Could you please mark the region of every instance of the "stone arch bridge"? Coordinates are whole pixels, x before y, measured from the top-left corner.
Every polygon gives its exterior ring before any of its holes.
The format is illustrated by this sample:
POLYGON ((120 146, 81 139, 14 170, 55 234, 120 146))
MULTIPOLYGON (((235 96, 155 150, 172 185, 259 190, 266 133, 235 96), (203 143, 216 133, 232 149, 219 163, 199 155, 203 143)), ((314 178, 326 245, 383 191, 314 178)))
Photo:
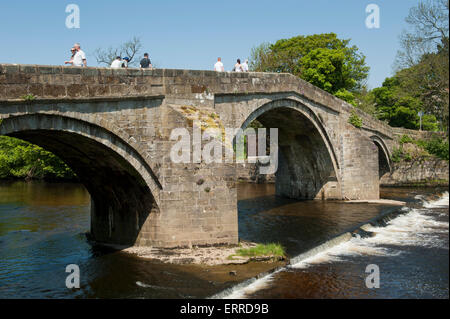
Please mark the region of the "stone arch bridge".
POLYGON ((279 167, 275 177, 277 195, 300 199, 379 199, 379 177, 390 169, 390 154, 395 144, 393 129, 329 94, 290 74, 254 73, 221 73, 205 71, 159 69, 153 70, 60 67, 27 65, 0 65, 0 134, 20 138, 41 146, 62 158, 76 173, 91 195, 91 234, 96 241, 107 244, 165 247, 238 243, 238 233, 236 181, 236 164, 224 163, 173 163, 170 157, 171 148, 177 142, 170 139, 173 128, 185 128, 192 131, 192 123, 195 118, 219 127, 245 128, 256 119, 266 127, 279 128, 279 167), (356 128, 347 122, 353 111, 363 119, 362 128, 356 128))

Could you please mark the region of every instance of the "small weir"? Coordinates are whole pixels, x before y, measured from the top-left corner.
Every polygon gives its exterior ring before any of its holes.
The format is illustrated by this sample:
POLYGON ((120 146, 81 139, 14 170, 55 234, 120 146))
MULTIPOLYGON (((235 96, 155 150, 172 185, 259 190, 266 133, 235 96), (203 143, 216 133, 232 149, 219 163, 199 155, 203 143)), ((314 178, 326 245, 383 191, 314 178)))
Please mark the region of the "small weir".
POLYGON ((395 257, 403 252, 397 247, 406 246, 439 247, 448 249, 448 243, 441 241, 436 237, 436 233, 448 234, 449 225, 448 220, 449 193, 445 191, 439 199, 430 201, 425 200, 423 195, 418 195, 415 199, 423 201, 421 207, 412 208, 406 207, 389 209, 371 220, 337 236, 303 253, 291 258, 288 266, 279 268, 273 271, 248 280, 212 296, 213 300, 227 298, 231 299, 251 297, 254 293, 265 289, 270 290, 271 285, 277 285, 277 275, 283 272, 289 273, 290 269, 307 269, 319 264, 328 264, 341 261, 350 256, 388 256, 395 257), (447 209, 447 214, 441 211, 440 216, 446 216, 447 220, 438 220, 434 216, 429 214, 430 209, 447 209), (391 246, 396 246, 397 250, 391 246))

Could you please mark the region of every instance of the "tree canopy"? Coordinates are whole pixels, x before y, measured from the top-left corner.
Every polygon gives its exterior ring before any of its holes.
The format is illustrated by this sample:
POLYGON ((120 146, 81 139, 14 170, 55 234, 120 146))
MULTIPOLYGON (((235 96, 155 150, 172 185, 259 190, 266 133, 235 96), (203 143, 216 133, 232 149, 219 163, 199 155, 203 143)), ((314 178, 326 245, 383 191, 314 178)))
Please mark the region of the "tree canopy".
POLYGON ((0 136, 0 178, 53 179, 77 179, 74 173, 60 158, 38 146, 29 143, 25 141, 5 136, 0 136))
POLYGON ((365 57, 356 46, 349 46, 350 40, 343 40, 338 38, 336 34, 333 33, 304 36, 300 35, 289 39, 282 39, 277 41, 273 44, 264 43, 259 46, 252 49, 250 66, 251 70, 259 72, 284 72, 293 74, 315 85, 332 94, 334 94, 351 103, 355 104, 353 92, 357 91, 363 87, 368 75, 369 69, 365 62, 365 57))
MULTIPOLYGON (((420 118, 418 114, 423 108, 420 98, 414 96, 405 91, 400 77, 394 76, 385 80, 382 87, 373 89, 370 94, 375 106, 375 113, 379 120, 387 121, 389 125, 396 127, 404 127, 410 129, 419 129, 420 125, 420 118)), ((430 114, 425 114, 422 119, 422 128, 426 130, 435 131, 439 128, 438 127, 435 116, 430 114)))
POLYGON ((382 87, 373 90, 371 98, 375 104, 376 114, 380 119, 388 121, 390 125, 416 129, 419 128, 419 118, 417 114, 419 111, 425 114, 423 118, 424 130, 437 130, 439 121, 441 129, 448 131, 449 107, 449 0, 431 0, 419 2, 417 6, 411 8, 409 14, 405 20, 409 24, 409 29, 404 31, 401 37, 401 51, 399 51, 396 63, 396 74, 391 78, 387 78, 382 87))
POLYGON ((421 128, 434 131, 440 129, 448 131, 449 107, 449 0, 425 0, 411 8, 405 20, 409 28, 402 33, 400 39, 401 49, 398 53, 393 76, 386 79, 381 87, 369 91, 365 84, 369 70, 363 55, 356 46, 350 46, 350 39, 340 39, 333 33, 299 36, 279 40, 274 43, 264 43, 252 49, 250 67, 252 71, 263 72, 286 72, 297 76, 388 123, 393 126, 415 129, 420 129, 419 112, 423 113, 421 128))

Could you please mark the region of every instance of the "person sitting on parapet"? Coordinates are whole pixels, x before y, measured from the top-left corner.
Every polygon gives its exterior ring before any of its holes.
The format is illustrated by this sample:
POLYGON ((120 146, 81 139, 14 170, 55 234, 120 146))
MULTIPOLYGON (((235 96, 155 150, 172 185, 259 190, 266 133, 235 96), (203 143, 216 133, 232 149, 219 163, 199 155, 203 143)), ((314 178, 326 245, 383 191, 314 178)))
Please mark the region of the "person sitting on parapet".
POLYGON ((123 64, 122 60, 120 56, 117 56, 115 60, 112 62, 110 67, 112 68, 119 69, 117 68, 122 68, 122 64, 123 64))
POLYGON ((74 57, 76 53, 76 50, 73 46, 71 49, 71 59, 68 61, 63 62, 66 64, 73 65, 74 57))
POLYGON ((87 67, 87 62, 85 53, 81 49, 81 47, 79 43, 76 43, 74 46, 76 52, 73 59, 73 66, 80 67, 87 67))
POLYGON ((152 69, 153 68, 151 62, 149 58, 149 54, 145 52, 144 57, 140 62, 140 67, 143 68, 148 68, 152 69))
POLYGON ((222 62, 221 63, 221 59, 220 56, 217 60, 216 64, 214 66, 214 71, 220 72, 224 72, 224 66, 222 62))

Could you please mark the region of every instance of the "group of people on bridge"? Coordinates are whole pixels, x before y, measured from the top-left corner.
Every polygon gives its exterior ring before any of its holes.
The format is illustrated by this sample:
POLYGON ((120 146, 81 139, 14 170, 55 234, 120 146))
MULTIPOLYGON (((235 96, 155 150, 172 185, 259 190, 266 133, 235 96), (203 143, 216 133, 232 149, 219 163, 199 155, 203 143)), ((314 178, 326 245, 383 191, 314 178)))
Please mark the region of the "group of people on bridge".
MULTIPOLYGON (((234 72, 249 72, 248 59, 245 60, 242 64, 240 59, 237 59, 237 62, 232 70, 234 72)), ((220 56, 217 60, 216 64, 214 66, 214 71, 221 72, 225 72, 224 65, 221 60, 221 58, 220 56)))
MULTIPOLYGON (((71 56, 70 60, 66 61, 65 60, 65 64, 77 67, 87 67, 87 60, 85 52, 81 50, 81 47, 79 43, 75 43, 71 50, 71 56)), ((128 63, 131 61, 129 57, 123 57, 117 56, 112 62, 110 66, 112 68, 128 68, 128 63)), ((140 68, 148 68, 152 69, 153 67, 148 53, 145 53, 143 58, 140 62, 140 68)))
MULTIPOLYGON (((87 67, 87 60, 85 52, 81 50, 81 47, 79 43, 75 43, 71 50, 71 56, 70 60, 66 61, 65 60, 65 64, 77 67, 87 67)), ((128 64, 132 60, 128 57, 122 57, 118 56, 111 62, 110 68, 116 69, 121 68, 128 68, 128 64)), ((234 72, 249 72, 248 59, 246 59, 242 64, 240 59, 238 59, 232 70, 234 72)), ((140 62, 140 68, 147 69, 153 69, 153 67, 148 53, 145 53, 143 58, 140 62)), ((221 72, 225 71, 224 65, 219 57, 214 67, 214 71, 221 72)))

